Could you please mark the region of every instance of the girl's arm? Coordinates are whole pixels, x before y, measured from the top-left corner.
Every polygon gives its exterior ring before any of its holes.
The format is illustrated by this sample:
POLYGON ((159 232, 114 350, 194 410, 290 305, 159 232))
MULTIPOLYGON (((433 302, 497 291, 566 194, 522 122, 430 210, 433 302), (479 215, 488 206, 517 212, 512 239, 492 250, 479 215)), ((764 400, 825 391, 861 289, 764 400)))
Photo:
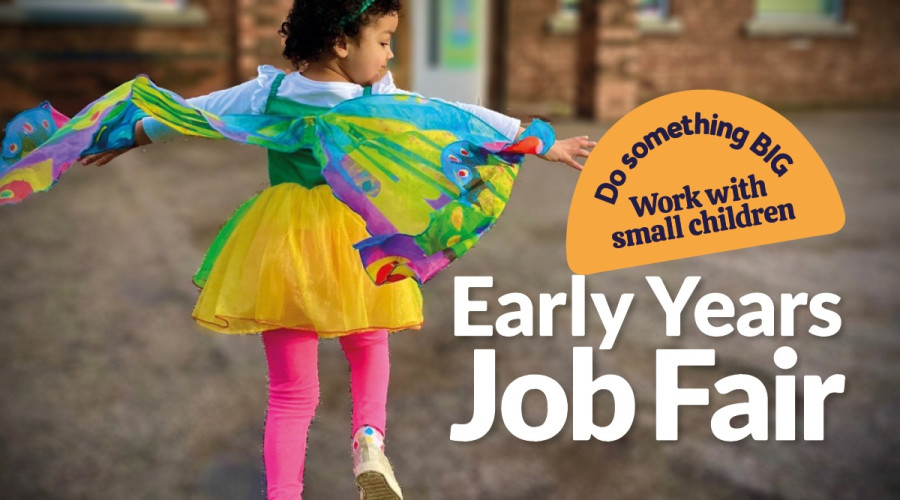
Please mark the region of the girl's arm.
POLYGON ((128 148, 117 149, 89 155, 80 158, 80 162, 84 165, 94 164, 98 166, 104 165, 113 159, 130 150, 136 147, 144 146, 153 143, 145 132, 142 120, 139 120, 135 125, 134 132, 135 142, 135 146, 128 148))
MULTIPOLYGON (((277 71, 273 68, 260 69, 260 75, 256 78, 230 88, 213 92, 211 94, 185 99, 191 106, 204 110, 216 115, 235 114, 261 114, 268 93, 268 89, 277 71)), ((182 137, 182 134, 150 116, 141 120, 142 126, 148 139, 153 143, 167 142, 182 137)))
MULTIPOLYGON (((586 136, 581 136, 558 141, 555 142, 548 152, 540 157, 547 161, 563 163, 579 171, 584 167, 574 159, 589 156, 589 149, 597 145, 586 136)), ((521 121, 498 112, 479 106, 465 103, 444 101, 466 110, 480 118, 502 133, 510 140, 517 140, 525 130, 521 125, 521 121)), ((372 87, 377 93, 392 94, 396 93, 418 95, 411 92, 399 89, 394 85, 391 73, 387 73, 381 82, 372 87)))
MULTIPOLYGON (((434 100, 441 101, 454 106, 465 110, 477 116, 501 133, 508 139, 512 141, 516 139, 523 129, 520 120, 480 106, 466 103, 449 101, 435 98, 434 100)), ((398 88, 394 85, 392 74, 388 71, 381 80, 373 86, 373 93, 382 94, 402 94, 420 97, 425 97, 419 94, 398 88)))
MULTIPOLYGON (((592 148, 596 146, 596 142, 590 141, 588 136, 579 136, 555 142, 547 153, 538 156, 546 161, 563 163, 577 170, 581 171, 584 167, 575 160, 576 157, 588 158, 590 152, 587 148, 592 148)), ((526 129, 520 126, 516 138, 517 140, 526 129)))
POLYGON ((134 132, 136 146, 142 146, 147 145, 152 143, 152 142, 145 132, 143 125, 143 120, 136 122, 134 132))
MULTIPOLYGON (((260 68, 260 73, 257 78, 227 89, 214 92, 210 94, 187 99, 188 103, 197 108, 205 110, 217 115, 228 114, 251 114, 261 112, 260 108, 265 105, 265 99, 268 94, 268 88, 278 71, 274 68, 266 66, 260 68)), ((137 122, 134 129, 135 145, 129 148, 125 148, 87 155, 79 159, 83 165, 93 164, 99 166, 104 165, 113 159, 136 147, 162 142, 167 142, 182 136, 180 133, 151 117, 145 117, 137 122)))

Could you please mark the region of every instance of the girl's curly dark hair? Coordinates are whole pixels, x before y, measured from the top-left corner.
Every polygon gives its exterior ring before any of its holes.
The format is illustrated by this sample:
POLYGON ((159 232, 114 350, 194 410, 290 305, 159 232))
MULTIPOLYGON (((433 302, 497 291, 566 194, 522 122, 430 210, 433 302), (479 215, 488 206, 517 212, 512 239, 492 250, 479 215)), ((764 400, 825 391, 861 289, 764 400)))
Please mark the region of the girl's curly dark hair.
POLYGON ((295 0, 289 13, 278 32, 285 40, 283 55, 286 59, 290 60, 295 68, 299 68, 303 63, 314 62, 333 47, 344 36, 355 38, 367 23, 380 16, 400 11, 401 5, 400 0, 374 0, 362 15, 356 16, 366 0, 295 0))

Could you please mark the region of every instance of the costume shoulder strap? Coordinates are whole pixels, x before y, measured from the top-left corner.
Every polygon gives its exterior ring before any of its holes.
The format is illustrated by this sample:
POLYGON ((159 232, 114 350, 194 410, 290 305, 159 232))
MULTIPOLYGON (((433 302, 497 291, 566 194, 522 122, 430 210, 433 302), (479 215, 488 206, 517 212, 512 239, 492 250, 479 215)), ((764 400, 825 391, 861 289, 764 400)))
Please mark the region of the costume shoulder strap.
POLYGON ((268 112, 270 104, 272 100, 276 95, 279 88, 286 75, 287 74, 282 72, 277 75, 272 83, 266 103, 266 112, 268 112))

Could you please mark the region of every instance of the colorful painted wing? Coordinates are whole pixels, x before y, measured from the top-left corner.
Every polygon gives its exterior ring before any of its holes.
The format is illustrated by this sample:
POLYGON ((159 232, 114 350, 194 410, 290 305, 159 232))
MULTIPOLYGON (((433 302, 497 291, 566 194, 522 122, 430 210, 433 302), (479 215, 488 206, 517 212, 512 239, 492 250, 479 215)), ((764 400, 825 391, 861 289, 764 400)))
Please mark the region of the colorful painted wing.
POLYGON ((440 101, 405 95, 376 96, 345 101, 320 117, 316 130, 320 147, 313 150, 324 167, 323 174, 337 197, 362 216, 372 237, 356 244, 368 273, 377 284, 412 277, 423 283, 470 249, 495 222, 506 206, 523 154, 541 154, 553 143, 553 131, 546 123, 536 121, 518 142, 513 144, 500 133, 467 111, 440 101))
POLYGON ((223 138, 285 151, 296 151, 299 147, 296 139, 303 130, 312 131, 307 120, 296 118, 242 115, 231 115, 220 118, 213 114, 193 107, 178 95, 157 87, 144 75, 125 83, 95 101, 68 120, 46 103, 21 113, 7 126, 3 143, 4 153, 0 167, 0 205, 20 202, 33 193, 49 190, 72 163, 83 155, 134 146, 133 132, 135 123, 143 117, 152 116, 184 134, 209 138, 223 138), (38 122, 43 124, 49 114, 56 126, 49 135, 28 131, 38 122))
POLYGON ((182 97, 156 86, 143 75, 101 97, 68 121, 45 103, 16 117, 7 127, 0 176, 0 204, 18 202, 32 193, 49 189, 73 162, 82 155, 134 145, 133 129, 137 120, 149 115, 186 135, 227 139, 287 152, 308 149, 323 166, 323 175, 337 197, 363 218, 372 237, 357 243, 363 265, 377 285, 411 277, 423 283, 474 246, 481 236, 496 222, 507 202, 524 154, 544 154, 554 142, 553 130, 545 123, 536 120, 515 143, 471 113, 441 101, 406 95, 377 95, 348 100, 319 116, 217 115, 192 107, 182 97))
POLYGON ((69 119, 54 109, 46 100, 37 107, 22 112, 7 124, 4 138, 0 146, 0 176, 3 180, 0 184, 0 204, 19 202, 33 192, 47 190, 70 164, 59 164, 55 172, 49 162, 36 163, 34 167, 11 173, 12 167, 33 151, 43 144, 64 125, 69 119))

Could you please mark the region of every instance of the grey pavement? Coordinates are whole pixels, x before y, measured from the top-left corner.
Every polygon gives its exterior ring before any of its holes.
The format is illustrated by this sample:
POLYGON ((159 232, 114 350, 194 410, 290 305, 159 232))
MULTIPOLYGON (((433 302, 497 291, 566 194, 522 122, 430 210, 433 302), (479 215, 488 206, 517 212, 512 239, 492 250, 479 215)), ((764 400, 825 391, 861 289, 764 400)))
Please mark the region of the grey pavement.
MULTIPOLYGON (((393 335, 387 449, 408 499, 817 499, 896 498, 900 495, 898 439, 900 360, 897 281, 900 277, 898 208, 900 111, 832 111, 788 114, 825 160, 841 194, 847 214, 845 229, 832 235, 588 276, 587 290, 613 296, 630 291, 638 295, 614 350, 596 354, 596 373, 616 373, 630 382, 637 396, 637 417, 627 437, 611 443, 572 441, 571 419, 559 436, 541 444, 514 439, 499 420, 485 438, 470 444, 449 441, 450 424, 467 422, 472 412, 472 356, 475 348, 496 348, 499 389, 526 373, 540 373, 558 380, 570 395, 573 346, 598 346, 603 337, 598 320, 588 315, 586 337, 572 338, 570 309, 558 313, 555 337, 471 339, 453 337, 453 277, 492 274, 496 286, 477 295, 493 305, 474 320, 489 322, 507 310, 495 302, 503 293, 569 293, 571 274, 565 262, 565 220, 577 176, 572 170, 533 159, 526 162, 506 214, 478 247, 424 287, 426 327, 393 335), (711 413, 737 398, 713 395, 710 407, 683 409, 678 442, 660 443, 654 439, 654 356, 657 348, 716 348, 716 367, 684 371, 686 385, 709 388, 725 375, 747 372, 763 380, 772 398, 776 368, 771 357, 779 345, 792 345, 800 355, 793 375, 846 375, 847 391, 828 400, 824 442, 720 442, 709 431, 711 413), (703 276, 699 292, 719 291, 735 299, 747 293, 833 292, 841 296, 842 331, 827 340, 800 333, 794 338, 708 338, 687 325, 681 339, 664 337, 664 318, 645 281, 647 275, 660 275, 671 289, 689 275, 703 276)), ((132 152, 106 167, 74 167, 52 191, 0 211, 0 463, 0 490, 5 498, 262 499, 262 436, 266 405, 266 366, 259 335, 227 336, 203 330, 189 318, 197 293, 190 280, 214 234, 239 203, 266 186, 264 153, 253 147, 199 140, 188 140, 132 152)), ((306 499, 356 499, 351 469, 349 373, 337 342, 326 341, 320 351, 321 404, 309 438, 306 499)), ((546 405, 532 392, 524 400, 525 421, 540 423, 546 405)), ((601 134, 602 125, 570 123, 559 126, 560 135, 601 134)), ((597 423, 611 417, 611 399, 597 396, 597 423)), ((815 319, 801 313, 796 325, 803 333, 815 319)))

